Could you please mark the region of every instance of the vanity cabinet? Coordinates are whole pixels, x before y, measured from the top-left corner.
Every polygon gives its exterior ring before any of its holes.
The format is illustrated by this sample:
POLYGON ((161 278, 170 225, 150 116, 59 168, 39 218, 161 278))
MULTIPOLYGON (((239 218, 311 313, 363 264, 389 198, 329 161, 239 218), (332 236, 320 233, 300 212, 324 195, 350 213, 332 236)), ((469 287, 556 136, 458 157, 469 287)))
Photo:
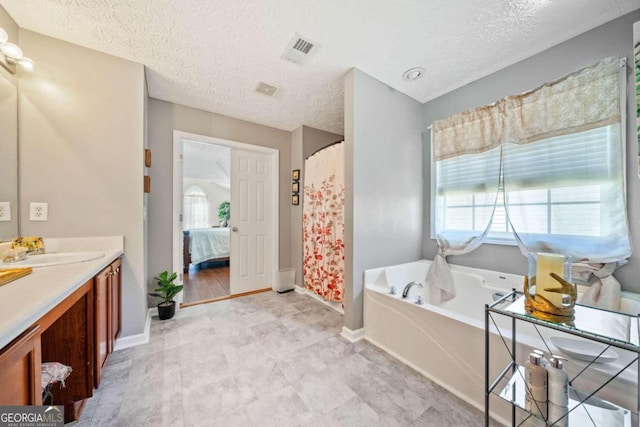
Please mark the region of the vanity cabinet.
POLYGON ((42 405, 42 400, 40 381, 41 348, 40 343, 40 327, 36 325, 18 337, 0 352, 0 396, 1 405, 42 405))
POLYGON ((103 370, 106 365, 109 356, 114 350, 116 339, 119 335, 121 327, 121 260, 117 259, 95 276, 94 281, 95 315, 95 361, 94 384, 95 388, 99 387, 103 370))
POLYGON ((85 401, 93 395, 94 335, 95 331, 94 316, 94 306, 93 279, 90 279, 61 303, 41 318, 38 325, 42 328, 41 343, 42 362, 59 362, 72 368, 70 375, 66 378, 64 387, 54 383, 52 390, 54 404, 65 406, 65 423, 78 419, 85 401))
POLYGON ((11 405, 42 405, 41 365, 45 362, 58 362, 71 367, 72 371, 66 379, 64 388, 55 383, 51 389, 54 405, 64 405, 66 423, 79 419, 86 400, 93 395, 93 391, 99 384, 100 376, 109 356, 114 351, 115 341, 121 329, 120 311, 121 303, 121 259, 116 259, 99 273, 88 280, 43 315, 24 332, 0 350, 0 406, 11 405))

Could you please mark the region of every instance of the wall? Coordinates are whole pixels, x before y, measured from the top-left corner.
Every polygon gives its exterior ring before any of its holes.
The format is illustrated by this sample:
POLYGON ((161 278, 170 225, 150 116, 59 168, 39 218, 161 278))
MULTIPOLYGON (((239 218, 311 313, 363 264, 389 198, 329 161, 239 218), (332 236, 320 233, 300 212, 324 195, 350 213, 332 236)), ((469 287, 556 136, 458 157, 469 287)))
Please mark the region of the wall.
POLYGON ((221 203, 225 201, 230 201, 230 190, 210 181, 202 179, 183 177, 183 193, 191 186, 198 186, 206 193, 209 206, 209 226, 218 225, 220 221, 218 217, 218 208, 221 203))
POLYGON ((173 130, 177 130, 244 143, 274 148, 279 150, 279 190, 280 194, 279 213, 279 258, 280 268, 288 267, 290 262, 290 221, 291 133, 269 127, 151 98, 149 102, 149 145, 153 154, 153 165, 151 169, 152 191, 149 196, 149 266, 150 276, 172 267, 172 216, 173 196, 172 192, 173 168, 172 150, 173 142, 173 130))
MULTIPOLYGON (((628 57, 629 65, 633 63, 633 48, 632 27, 634 22, 640 20, 640 9, 518 63, 424 104, 423 115, 425 138, 424 150, 425 230, 428 234, 430 220, 429 203, 430 161, 430 144, 426 127, 434 121, 456 113, 490 103, 507 95, 520 93, 534 88, 546 81, 551 81, 580 68, 596 62, 605 57, 617 55, 628 57)), ((638 176, 635 113, 635 86, 633 74, 629 72, 627 95, 628 120, 627 127, 627 170, 628 212, 633 246, 640 246, 640 182, 638 176)), ((527 267, 527 260, 516 247, 486 244, 468 255, 449 257, 450 263, 523 275, 527 267)), ((616 275, 625 289, 640 292, 640 255, 633 254, 628 264, 619 269, 616 275)), ((437 252, 436 243, 426 235, 423 244, 423 255, 431 260, 437 252)))
MULTIPOLYGON (((295 277, 297 286, 303 286, 302 267, 303 260, 302 229, 303 196, 304 174, 304 163, 305 159, 318 150, 334 142, 342 140, 344 136, 305 126, 301 126, 293 131, 291 139, 292 147, 292 169, 300 169, 300 204, 296 206, 291 205, 291 265, 296 270, 295 277)), ((291 195, 291 187, 288 194, 291 195)))
POLYGON ((345 326, 352 330, 362 328, 363 292, 363 272, 367 269, 416 260, 422 257, 423 203, 421 116, 421 104, 362 72, 353 68, 345 77, 345 152, 346 172, 345 199, 345 277, 345 326))
POLYGON ((144 93, 144 71, 142 65, 28 31, 20 28, 20 46, 36 63, 36 72, 20 74, 20 108, 19 112, 21 229, 23 235, 41 235, 47 237, 71 237, 124 235, 125 253, 123 261, 122 336, 143 333, 147 311, 146 303, 143 205, 144 93), (28 212, 29 202, 48 202, 48 222, 30 222, 28 212))

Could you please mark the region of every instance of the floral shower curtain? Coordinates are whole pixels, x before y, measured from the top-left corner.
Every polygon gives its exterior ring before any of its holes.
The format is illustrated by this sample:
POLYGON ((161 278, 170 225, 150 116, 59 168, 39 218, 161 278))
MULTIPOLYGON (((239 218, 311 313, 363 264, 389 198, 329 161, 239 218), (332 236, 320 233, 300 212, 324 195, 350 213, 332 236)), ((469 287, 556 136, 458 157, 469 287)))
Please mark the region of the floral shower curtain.
POLYGON ((322 150, 309 157, 305 162, 303 210, 303 273, 305 286, 328 301, 343 302, 344 288, 344 143, 342 142, 322 150))

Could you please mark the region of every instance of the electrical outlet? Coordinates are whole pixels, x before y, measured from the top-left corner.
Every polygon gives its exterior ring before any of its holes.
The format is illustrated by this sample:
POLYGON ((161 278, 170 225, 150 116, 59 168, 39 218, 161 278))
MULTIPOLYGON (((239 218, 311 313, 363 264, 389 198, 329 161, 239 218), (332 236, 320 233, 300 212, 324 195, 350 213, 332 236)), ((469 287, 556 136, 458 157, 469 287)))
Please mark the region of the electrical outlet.
POLYGON ((0 202, 0 221, 11 221, 11 213, 10 202, 0 202))
POLYGON ((44 203, 30 202, 29 219, 32 221, 47 221, 48 209, 48 203, 44 203))

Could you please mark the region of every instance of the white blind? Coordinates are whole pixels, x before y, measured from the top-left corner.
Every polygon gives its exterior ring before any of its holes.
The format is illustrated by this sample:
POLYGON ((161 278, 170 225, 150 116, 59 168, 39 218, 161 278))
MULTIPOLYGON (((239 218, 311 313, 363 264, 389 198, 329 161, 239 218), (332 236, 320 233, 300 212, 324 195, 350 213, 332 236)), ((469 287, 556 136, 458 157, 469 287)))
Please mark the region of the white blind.
POLYGON ((622 181, 622 148, 620 142, 618 125, 610 125, 582 132, 550 138, 527 144, 504 144, 502 154, 504 174, 496 174, 500 169, 500 156, 489 153, 458 156, 435 163, 436 196, 443 208, 441 212, 443 219, 439 230, 452 232, 481 231, 493 213, 488 241, 515 241, 509 220, 525 234, 534 235, 557 235, 559 240, 573 239, 583 245, 593 246, 597 240, 606 240, 613 227, 612 221, 624 221, 624 210, 616 214, 610 206, 618 206, 616 190, 622 181))

